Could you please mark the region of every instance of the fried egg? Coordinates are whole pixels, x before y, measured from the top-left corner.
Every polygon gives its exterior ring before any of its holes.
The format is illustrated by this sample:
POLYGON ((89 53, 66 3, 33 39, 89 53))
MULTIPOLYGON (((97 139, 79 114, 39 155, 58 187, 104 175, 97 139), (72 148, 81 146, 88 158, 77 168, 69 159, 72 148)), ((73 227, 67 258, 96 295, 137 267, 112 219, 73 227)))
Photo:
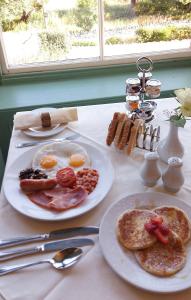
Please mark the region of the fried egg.
POLYGON ((74 171, 78 171, 84 168, 91 168, 91 162, 88 154, 86 150, 81 146, 76 143, 74 143, 67 141, 59 143, 52 143, 44 146, 37 151, 33 157, 32 166, 35 169, 40 169, 50 178, 55 177, 58 170, 66 167, 70 167, 74 169, 74 171))
POLYGON ((78 153, 74 153, 76 154, 73 154, 70 156, 69 163, 70 166, 76 168, 76 167, 80 167, 80 166, 84 165, 85 161, 85 159, 84 155, 78 153))

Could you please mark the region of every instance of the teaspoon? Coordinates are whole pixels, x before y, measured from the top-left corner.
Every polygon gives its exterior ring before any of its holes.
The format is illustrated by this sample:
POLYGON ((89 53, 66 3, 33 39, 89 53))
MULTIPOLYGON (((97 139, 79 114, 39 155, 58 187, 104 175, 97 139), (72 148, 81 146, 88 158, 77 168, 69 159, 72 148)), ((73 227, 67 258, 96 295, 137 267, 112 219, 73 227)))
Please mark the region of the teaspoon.
POLYGON ((35 262, 24 264, 17 265, 11 266, 4 266, 0 268, 0 276, 16 271, 21 269, 40 264, 45 263, 50 263, 54 268, 59 269, 65 269, 72 266, 73 265, 79 261, 82 256, 83 252, 81 248, 66 248, 66 249, 56 252, 52 259, 43 260, 35 262))

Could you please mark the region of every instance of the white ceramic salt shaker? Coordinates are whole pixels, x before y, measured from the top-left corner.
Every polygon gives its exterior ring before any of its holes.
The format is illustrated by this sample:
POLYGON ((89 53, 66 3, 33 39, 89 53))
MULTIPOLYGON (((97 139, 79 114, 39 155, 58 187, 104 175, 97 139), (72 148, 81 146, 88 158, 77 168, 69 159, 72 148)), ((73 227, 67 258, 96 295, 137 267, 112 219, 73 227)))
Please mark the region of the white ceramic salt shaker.
POLYGON ((164 187, 167 191, 175 193, 179 191, 184 182, 184 176, 183 178, 182 168, 181 168, 183 164, 182 161, 182 159, 178 157, 172 157, 168 159, 168 167, 167 169, 162 176, 163 183, 164 187))
POLYGON ((161 176, 161 172, 159 168, 158 164, 159 154, 158 156, 157 152, 149 152, 144 155, 145 160, 141 169, 141 173, 140 173, 142 180, 144 184, 145 185, 150 187, 154 186, 157 182, 157 181, 161 176))

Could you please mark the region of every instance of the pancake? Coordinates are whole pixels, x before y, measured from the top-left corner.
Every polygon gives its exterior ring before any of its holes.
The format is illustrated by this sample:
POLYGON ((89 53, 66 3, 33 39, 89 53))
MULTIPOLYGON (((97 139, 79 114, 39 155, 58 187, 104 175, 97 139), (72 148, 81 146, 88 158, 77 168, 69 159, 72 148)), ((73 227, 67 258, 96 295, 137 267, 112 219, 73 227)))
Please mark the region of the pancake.
POLYGON ((186 254, 184 246, 179 236, 175 233, 171 231, 169 235, 169 244, 165 245, 158 241, 152 246, 146 249, 139 250, 135 251, 135 256, 138 262, 144 270, 152 274, 159 276, 169 276, 177 272, 182 269, 186 262, 186 254))
POLYGON ((163 221, 168 225, 170 229, 174 231, 182 240, 183 243, 187 243, 190 238, 191 232, 190 226, 190 222, 188 217, 184 211, 176 207, 170 206, 160 206, 162 207, 155 208, 153 211, 163 217, 163 221))
POLYGON ((122 245, 128 249, 133 250, 141 249, 149 247, 154 243, 156 242, 156 238, 155 236, 150 234, 145 230, 144 225, 146 223, 150 221, 150 218, 158 216, 153 212, 154 211, 133 209, 134 210, 128 210, 121 215, 118 220, 117 225, 117 235, 119 240, 122 245))

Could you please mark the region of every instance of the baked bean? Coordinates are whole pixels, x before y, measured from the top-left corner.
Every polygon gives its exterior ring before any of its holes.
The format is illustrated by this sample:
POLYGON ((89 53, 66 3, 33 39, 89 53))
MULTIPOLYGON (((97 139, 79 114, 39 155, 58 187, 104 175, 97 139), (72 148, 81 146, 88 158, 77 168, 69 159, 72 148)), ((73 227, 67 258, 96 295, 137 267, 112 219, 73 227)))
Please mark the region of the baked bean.
POLYGON ((95 188, 97 184, 99 176, 98 171, 94 169, 90 169, 84 168, 84 169, 77 172, 76 177, 77 178, 76 183, 77 186, 80 186, 87 190, 88 193, 91 193, 95 188))

